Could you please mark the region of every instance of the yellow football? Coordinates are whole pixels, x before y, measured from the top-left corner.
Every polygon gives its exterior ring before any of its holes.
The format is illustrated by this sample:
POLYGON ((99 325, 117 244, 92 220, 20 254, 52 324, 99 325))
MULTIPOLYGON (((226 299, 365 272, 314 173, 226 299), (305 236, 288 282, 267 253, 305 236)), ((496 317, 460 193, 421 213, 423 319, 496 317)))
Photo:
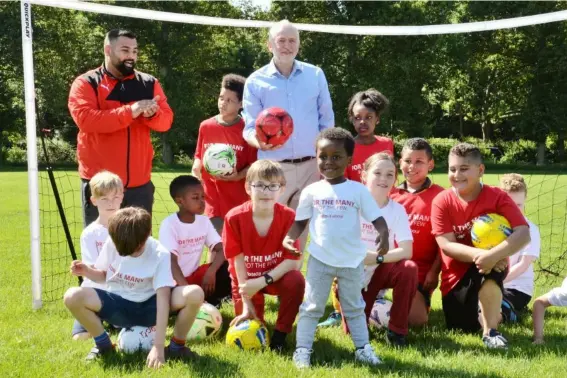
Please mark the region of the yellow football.
POLYGON ((474 220, 471 232, 472 243, 474 247, 487 250, 496 246, 508 238, 512 233, 512 229, 508 220, 499 214, 492 213, 490 214, 483 215, 474 220))
POLYGON ((256 320, 246 320, 236 325, 229 328, 226 335, 226 344, 244 350, 248 350, 261 349, 269 345, 269 338, 268 331, 262 323, 256 320))

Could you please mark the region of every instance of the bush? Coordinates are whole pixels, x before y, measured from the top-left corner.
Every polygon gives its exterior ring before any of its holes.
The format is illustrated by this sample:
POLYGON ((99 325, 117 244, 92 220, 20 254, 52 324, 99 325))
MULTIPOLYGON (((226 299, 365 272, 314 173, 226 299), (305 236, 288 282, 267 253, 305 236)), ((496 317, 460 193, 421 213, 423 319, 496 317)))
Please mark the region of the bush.
POLYGON ((506 164, 535 164, 537 161, 537 143, 533 141, 521 139, 517 141, 503 142, 499 142, 504 152, 503 157, 499 161, 499 163, 506 164))
MULTIPOLYGON (((71 163, 76 163, 76 148, 72 145, 59 137, 45 139, 46 148, 50 164, 71 163)), ((19 138, 10 138, 10 146, 6 149, 5 154, 6 162, 13 164, 22 164, 27 162, 27 149, 25 137, 20 136, 19 138)), ((38 139, 37 144, 38 164, 46 163, 44 151, 40 139, 38 139)))
POLYGON ((18 146, 12 146, 11 148, 7 149, 6 154, 6 162, 12 164, 22 164, 26 162, 27 162, 27 154, 26 149, 24 149, 18 146))
POLYGON ((193 159, 187 154, 182 150, 181 149, 179 153, 175 155, 174 156, 174 164, 178 165, 187 166, 192 166, 193 164, 193 159))

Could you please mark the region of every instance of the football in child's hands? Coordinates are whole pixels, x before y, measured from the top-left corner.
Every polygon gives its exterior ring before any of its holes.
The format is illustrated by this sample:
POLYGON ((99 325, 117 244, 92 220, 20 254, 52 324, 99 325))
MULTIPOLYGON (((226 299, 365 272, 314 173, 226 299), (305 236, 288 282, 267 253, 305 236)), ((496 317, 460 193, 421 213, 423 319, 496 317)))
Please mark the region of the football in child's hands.
POLYGON ((288 112, 281 108, 275 107, 264 109, 257 117, 255 125, 257 139, 261 142, 275 146, 283 145, 290 137, 293 132, 293 121, 288 112))
POLYGON ((132 326, 134 327, 123 328, 118 335, 118 349, 122 350, 125 353, 134 353, 141 350, 144 351, 148 351, 152 348, 154 343, 156 330, 155 331, 155 326, 148 327, 142 326, 132 326))
POLYGON ((492 213, 490 214, 483 215, 474 220, 471 231, 471 237, 473 246, 477 248, 488 250, 496 246, 508 238, 512 233, 512 229, 508 220, 499 214, 492 213))
POLYGON ((269 342, 269 338, 268 331, 264 325, 257 320, 245 320, 234 326, 230 327, 228 331, 227 330, 226 341, 227 345, 235 347, 244 350, 252 350, 261 349, 268 346, 269 342))
POLYGON ((222 326, 222 317, 220 311, 214 306, 208 303, 203 303, 200 308, 196 316, 196 318, 192 326, 187 335, 187 340, 203 340, 212 337, 218 333, 222 326))
POLYGON ((229 175, 233 173, 237 162, 235 150, 229 145, 219 143, 210 145, 206 150, 203 157, 203 163, 206 170, 210 175, 217 176, 229 175))

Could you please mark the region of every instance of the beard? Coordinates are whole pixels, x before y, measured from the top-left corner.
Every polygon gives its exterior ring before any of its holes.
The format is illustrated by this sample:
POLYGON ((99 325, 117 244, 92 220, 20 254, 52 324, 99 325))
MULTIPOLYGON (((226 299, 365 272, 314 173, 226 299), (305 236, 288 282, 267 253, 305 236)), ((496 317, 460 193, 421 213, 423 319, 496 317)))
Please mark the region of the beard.
POLYGON ((126 61, 121 61, 114 65, 117 70, 123 75, 126 76, 132 74, 134 71, 135 66, 136 62, 132 60, 124 60, 126 61), (128 62, 132 64, 129 66, 124 63, 128 62))

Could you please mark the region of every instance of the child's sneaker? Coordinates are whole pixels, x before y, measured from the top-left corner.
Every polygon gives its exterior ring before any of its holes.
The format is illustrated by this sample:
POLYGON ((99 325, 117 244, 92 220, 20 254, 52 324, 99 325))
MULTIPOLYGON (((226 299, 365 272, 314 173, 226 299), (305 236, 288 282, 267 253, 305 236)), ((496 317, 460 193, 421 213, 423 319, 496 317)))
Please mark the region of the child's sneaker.
POLYGON ((378 365, 382 363, 380 359, 375 353, 371 345, 367 344, 362 348, 355 350, 355 361, 360 362, 371 365, 378 365))
POLYGON ((490 349, 508 349, 508 342, 504 336, 494 329, 490 329, 489 333, 488 335, 484 335, 482 339, 486 347, 490 349))
POLYGON ((100 349, 96 346, 93 347, 88 354, 85 359, 87 361, 92 361, 97 359, 106 357, 115 353, 116 351, 114 344, 110 348, 100 349))
POLYGON ((386 339, 389 345, 396 347, 402 348, 406 346, 407 344, 406 336, 395 332, 388 329, 386 335, 386 339))
POLYGON ((164 353, 165 360, 182 360, 186 361, 188 360, 192 360, 198 357, 198 355, 189 348, 186 346, 180 349, 175 350, 171 348, 169 346, 165 348, 164 353))
POLYGON ((318 324, 317 327, 323 328, 328 327, 338 326, 341 324, 342 318, 340 312, 334 311, 329 316, 326 320, 318 324))
POLYGON ((297 369, 303 369, 310 368, 311 364, 310 361, 310 357, 313 351, 312 349, 302 348, 297 348, 294 353, 293 356, 293 361, 297 369))

